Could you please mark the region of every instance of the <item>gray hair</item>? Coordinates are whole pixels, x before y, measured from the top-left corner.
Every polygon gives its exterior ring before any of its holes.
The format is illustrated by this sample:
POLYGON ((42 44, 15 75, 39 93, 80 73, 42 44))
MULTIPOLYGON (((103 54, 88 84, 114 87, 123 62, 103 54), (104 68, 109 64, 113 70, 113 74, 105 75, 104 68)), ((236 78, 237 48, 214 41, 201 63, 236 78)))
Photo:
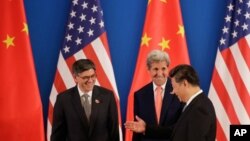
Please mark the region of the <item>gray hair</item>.
POLYGON ((147 66, 149 70, 151 68, 151 64, 155 62, 167 61, 166 62, 168 67, 170 63, 169 55, 165 52, 160 50, 154 50, 150 52, 147 57, 147 66))

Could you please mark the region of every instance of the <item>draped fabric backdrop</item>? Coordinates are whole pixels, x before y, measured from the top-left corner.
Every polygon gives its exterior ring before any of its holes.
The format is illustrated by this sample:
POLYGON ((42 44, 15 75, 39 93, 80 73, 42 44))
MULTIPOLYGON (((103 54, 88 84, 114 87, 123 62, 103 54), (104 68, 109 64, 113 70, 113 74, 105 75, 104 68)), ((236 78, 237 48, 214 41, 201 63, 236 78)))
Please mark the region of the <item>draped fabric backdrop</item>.
POLYGON ((0 140, 17 141, 44 141, 44 130, 43 119, 42 106, 35 69, 30 41, 29 36, 28 25, 26 21, 26 16, 24 8, 24 4, 22 0, 2 0, 0 3, 0 9, 2 10, 0 13, 1 20, 0 21, 0 76, 1 80, 0 91, 0 140))
MULTIPOLYGON (((122 119, 123 124, 125 120, 127 107, 127 101, 133 78, 139 52, 147 8, 148 4, 147 0, 100 0, 103 11, 103 15, 109 47, 114 73, 120 100, 122 119)), ((60 50, 63 45, 72 0, 45 0, 41 1, 27 0, 23 0, 27 19, 27 24, 29 28, 29 35, 31 42, 31 47, 33 55, 38 85, 42 102, 44 122, 45 130, 47 126, 49 98, 54 80, 60 50)), ((221 36, 221 30, 225 21, 224 17, 227 10, 227 0, 180 0, 180 5, 183 21, 183 25, 185 29, 187 46, 191 65, 197 70, 201 80, 201 86, 204 91, 208 93, 215 63, 216 53, 221 36)), ((19 60, 16 55, 11 67, 4 68, 10 72, 5 75, 8 79, 11 71, 19 60)), ((3 42, 8 36, 1 31, 0 34, 2 35, 0 48, 4 48, 5 43, 3 42)), ((176 0, 151 0, 151 2, 156 1, 162 1, 171 2, 176 0)), ((4 82, 0 81, 0 90, 4 87, 4 82)), ((17 77, 11 79, 13 82, 18 81, 17 77)), ((27 74, 20 72, 20 76, 27 74)), ((4 97, 11 94, 4 93, 4 97)), ((7 15, 10 12, 1 12, 7 15)), ((19 93, 23 96, 28 93, 19 93)), ((15 27, 19 24, 15 22, 15 27)), ((16 0, 7 0, 11 2, 16 0)), ((12 38, 13 35, 8 35, 12 38)), ((2 7, 2 0, 0 4, 2 7)), ((16 18, 20 16, 15 15, 16 18)), ((20 70, 19 67, 15 69, 20 70)))

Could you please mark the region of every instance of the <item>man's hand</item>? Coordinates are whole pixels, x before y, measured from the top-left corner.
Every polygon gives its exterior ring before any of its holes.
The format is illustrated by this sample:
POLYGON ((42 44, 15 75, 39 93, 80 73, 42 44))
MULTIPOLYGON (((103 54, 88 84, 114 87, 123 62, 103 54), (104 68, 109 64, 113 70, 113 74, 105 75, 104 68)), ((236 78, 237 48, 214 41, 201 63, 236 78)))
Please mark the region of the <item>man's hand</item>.
POLYGON ((136 121, 128 121, 124 124, 125 126, 125 128, 137 133, 144 133, 146 129, 146 124, 142 119, 137 116, 136 117, 136 121))

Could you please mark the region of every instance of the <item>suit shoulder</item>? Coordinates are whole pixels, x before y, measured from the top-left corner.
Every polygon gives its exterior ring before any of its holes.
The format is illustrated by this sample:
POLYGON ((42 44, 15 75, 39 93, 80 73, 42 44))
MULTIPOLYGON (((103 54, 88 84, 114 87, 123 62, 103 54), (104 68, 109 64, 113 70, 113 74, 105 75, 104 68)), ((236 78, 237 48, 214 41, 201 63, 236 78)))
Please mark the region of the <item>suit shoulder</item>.
POLYGON ((153 90, 153 86, 152 82, 151 82, 147 84, 142 87, 136 91, 135 90, 135 94, 142 93, 144 93, 146 90, 148 93, 149 90, 153 90))
POLYGON ((71 87, 73 88, 70 88, 64 91, 59 93, 57 96, 58 97, 67 97, 71 95, 71 94, 76 92, 77 90, 77 88, 75 87, 71 87))
POLYGON ((112 95, 113 91, 104 87, 98 86, 96 85, 94 88, 95 90, 101 92, 102 93, 106 93, 104 94, 108 93, 111 93, 112 95))
POLYGON ((201 111, 205 112, 206 110, 207 114, 210 114, 215 113, 214 107, 212 101, 203 93, 199 95, 201 96, 197 97, 200 99, 197 101, 199 103, 199 107, 198 107, 201 111))
POLYGON ((201 93, 200 96, 202 100, 202 103, 209 104, 207 105, 212 105, 213 106, 212 102, 208 97, 208 96, 203 93, 201 93))

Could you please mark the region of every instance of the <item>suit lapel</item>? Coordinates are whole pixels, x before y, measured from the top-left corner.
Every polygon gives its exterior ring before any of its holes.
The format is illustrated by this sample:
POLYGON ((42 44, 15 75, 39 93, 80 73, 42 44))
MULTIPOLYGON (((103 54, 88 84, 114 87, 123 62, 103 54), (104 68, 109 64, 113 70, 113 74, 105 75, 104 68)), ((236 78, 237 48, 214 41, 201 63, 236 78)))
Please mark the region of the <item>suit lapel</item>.
POLYGON ((84 128, 84 129, 88 130, 89 124, 88 125, 88 120, 85 114, 84 108, 82 107, 79 93, 77 89, 77 86, 76 88, 75 86, 74 91, 72 94, 72 104, 73 104, 75 109, 81 120, 83 124, 84 128))
POLYGON ((165 120, 165 116, 167 116, 168 109, 171 103, 173 97, 172 96, 170 93, 172 91, 172 87, 171 84, 170 79, 168 79, 166 84, 165 89, 163 100, 160 119, 160 125, 163 121, 164 118, 165 120))
POLYGON ((144 99, 148 101, 145 101, 145 103, 146 103, 150 106, 147 108, 151 108, 146 110, 148 110, 152 112, 154 114, 150 114, 150 116, 153 116, 149 119, 153 119, 155 125, 156 123, 157 125, 157 120, 156 116, 157 118, 156 114, 155 103, 154 94, 153 83, 150 83, 151 86, 147 88, 149 89, 145 91, 147 92, 145 93, 149 93, 148 94, 144 95, 148 97, 144 99))

